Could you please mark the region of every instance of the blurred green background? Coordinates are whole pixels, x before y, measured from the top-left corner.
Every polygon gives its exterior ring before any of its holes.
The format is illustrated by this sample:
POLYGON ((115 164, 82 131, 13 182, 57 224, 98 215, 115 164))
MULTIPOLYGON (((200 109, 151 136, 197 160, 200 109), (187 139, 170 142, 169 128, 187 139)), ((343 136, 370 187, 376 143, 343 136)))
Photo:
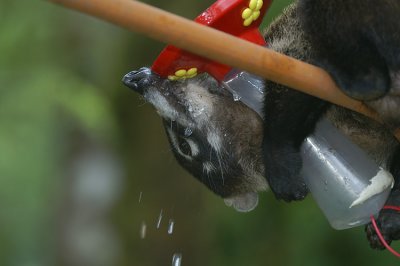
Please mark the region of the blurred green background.
MULTIPOLYGON (((171 154, 159 117, 149 105, 121 84, 121 77, 129 71, 152 63, 164 45, 144 37, 42 0, 2 1, 0 6, 0 265, 24 266, 61 265, 170 265, 174 254, 182 254, 182 265, 393 265, 399 261, 387 252, 378 252, 370 249, 362 228, 340 231, 332 230, 310 197, 301 203, 287 204, 276 201, 270 193, 263 195, 258 208, 251 213, 241 214, 225 206, 222 200, 214 195, 178 166, 171 154)), ((192 19, 214 1, 154 0, 145 2, 192 19)), ((278 0, 272 5, 266 24, 291 1, 278 0)), ((398 242, 394 247, 400 249, 398 242)))

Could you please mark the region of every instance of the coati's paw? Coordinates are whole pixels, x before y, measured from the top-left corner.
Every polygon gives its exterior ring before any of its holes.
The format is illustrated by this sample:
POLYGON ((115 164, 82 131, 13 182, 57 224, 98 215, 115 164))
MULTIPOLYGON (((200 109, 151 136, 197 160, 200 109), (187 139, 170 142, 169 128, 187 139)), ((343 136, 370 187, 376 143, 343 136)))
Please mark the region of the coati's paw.
MULTIPOLYGON (((376 220, 378 228, 379 228, 382 235, 389 245, 393 240, 400 240, 400 212, 393 210, 382 210, 379 215, 378 219, 376 220)), ((385 249, 384 245, 381 242, 374 228, 370 222, 365 228, 366 233, 371 247, 374 249, 381 249, 379 250, 385 249)))
POLYGON ((350 73, 346 70, 342 70, 337 68, 332 68, 332 67, 328 69, 330 73, 340 89, 346 94, 351 97, 358 100, 364 101, 368 101, 372 100, 377 99, 383 96, 389 91, 390 87, 390 79, 388 71, 385 69, 381 69, 377 67, 373 67, 354 73, 350 73))
MULTIPOLYGON (((385 240, 389 244, 394 240, 400 240, 400 211, 388 209, 381 210, 378 218, 376 219, 377 225, 385 240)), ((381 242, 372 224, 368 224, 365 228, 366 233, 371 247, 375 249, 384 249, 385 247, 381 242)), ((400 190, 395 188, 391 193, 386 203, 387 206, 393 206, 400 207, 400 190)))
POLYGON ((267 152, 265 157, 266 175, 267 180, 272 191, 277 199, 281 199, 287 202, 304 199, 308 193, 308 188, 303 179, 299 174, 301 169, 302 162, 299 152, 294 150, 293 146, 287 146, 278 148, 266 147, 267 152))
POLYGON ((143 91, 148 87, 155 84, 160 81, 160 77, 156 74, 149 68, 145 67, 143 67, 139 69, 140 70, 130 72, 123 77, 122 82, 128 87, 141 94, 143 94, 143 91))

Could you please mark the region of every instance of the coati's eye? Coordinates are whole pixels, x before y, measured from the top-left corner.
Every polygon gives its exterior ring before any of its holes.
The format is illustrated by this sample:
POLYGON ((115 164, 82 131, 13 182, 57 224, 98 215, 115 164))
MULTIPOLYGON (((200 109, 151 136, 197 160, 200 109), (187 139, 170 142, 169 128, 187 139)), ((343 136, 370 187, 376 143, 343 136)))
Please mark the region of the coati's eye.
POLYGON ((192 150, 190 145, 187 140, 181 137, 178 137, 178 143, 180 151, 184 154, 188 156, 192 156, 192 150))

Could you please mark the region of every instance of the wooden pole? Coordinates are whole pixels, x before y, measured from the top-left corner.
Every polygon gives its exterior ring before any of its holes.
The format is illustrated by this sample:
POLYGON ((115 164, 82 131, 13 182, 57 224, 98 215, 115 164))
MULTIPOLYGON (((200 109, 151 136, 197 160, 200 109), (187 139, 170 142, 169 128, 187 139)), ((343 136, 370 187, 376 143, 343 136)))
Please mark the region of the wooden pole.
MULTIPOLYGON (((381 121, 378 114, 362 103, 347 96, 340 90, 327 72, 317 67, 273 51, 217 30, 207 27, 165 11, 134 0, 48 0, 50 1, 91 15, 147 36, 158 41, 173 45, 196 54, 258 75, 267 79, 273 81, 363 114, 376 120, 381 121)), ((400 129, 395 132, 396 139, 400 140, 400 129)))

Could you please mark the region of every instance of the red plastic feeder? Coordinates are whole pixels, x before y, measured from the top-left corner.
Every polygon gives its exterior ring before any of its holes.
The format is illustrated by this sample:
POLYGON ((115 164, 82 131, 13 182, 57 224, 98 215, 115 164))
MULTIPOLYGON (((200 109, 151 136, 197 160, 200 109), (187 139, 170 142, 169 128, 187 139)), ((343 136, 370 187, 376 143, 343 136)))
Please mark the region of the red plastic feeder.
MULTIPOLYGON (((196 22, 219 30, 260 45, 267 45, 259 29, 259 27, 266 12, 271 4, 272 0, 219 0, 195 19, 196 22)), ((185 51, 174 46, 168 45, 160 54, 153 64, 152 70, 164 78, 168 78, 174 80, 193 77, 200 73, 207 72, 221 82, 225 76, 233 67, 228 66, 185 51)))

